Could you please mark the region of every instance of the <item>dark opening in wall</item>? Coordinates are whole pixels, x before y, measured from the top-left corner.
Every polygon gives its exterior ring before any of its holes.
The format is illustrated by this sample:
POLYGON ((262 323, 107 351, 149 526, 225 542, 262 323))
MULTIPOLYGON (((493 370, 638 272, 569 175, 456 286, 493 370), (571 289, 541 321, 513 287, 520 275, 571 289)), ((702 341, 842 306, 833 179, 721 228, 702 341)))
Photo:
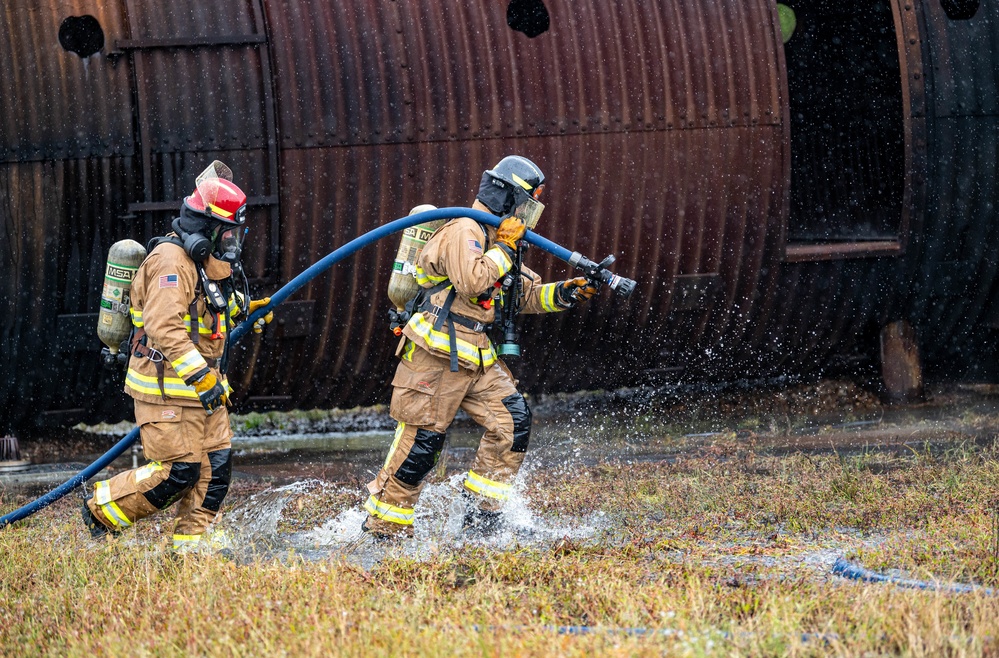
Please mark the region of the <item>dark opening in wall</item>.
POLYGON ((58 34, 60 45, 66 50, 74 53, 84 59, 98 52, 103 48, 105 40, 104 33, 97 19, 89 14, 81 16, 72 16, 65 19, 60 26, 58 34))
POLYGON ((980 0, 941 0, 941 4, 948 18, 952 20, 967 20, 975 16, 980 6, 980 0))
POLYGON ((904 132, 900 62, 890 0, 785 0, 797 16, 795 34, 785 45, 788 74, 791 133, 791 191, 788 239, 799 242, 825 242, 897 239, 901 222, 904 185, 904 132))
POLYGON ((507 23, 511 29, 522 32, 530 38, 534 38, 547 31, 550 26, 550 16, 542 0, 511 0, 507 10, 507 23))

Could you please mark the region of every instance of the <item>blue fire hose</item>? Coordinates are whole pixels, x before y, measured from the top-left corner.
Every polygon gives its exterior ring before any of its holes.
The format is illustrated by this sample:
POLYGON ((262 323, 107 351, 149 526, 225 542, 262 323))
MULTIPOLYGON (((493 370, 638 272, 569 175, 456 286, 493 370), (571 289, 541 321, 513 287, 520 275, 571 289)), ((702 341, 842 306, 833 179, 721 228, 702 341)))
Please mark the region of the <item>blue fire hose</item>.
MULTIPOLYGON (((497 228, 501 220, 491 214, 469 208, 451 207, 422 212, 392 221, 352 240, 316 262, 272 295, 269 304, 257 310, 231 332, 230 340, 237 341, 252 327, 255 321, 263 317, 297 291, 332 266, 363 248, 393 233, 430 221, 466 217, 497 228)), ((99 473, 128 449, 140 435, 137 426, 96 461, 52 491, 30 503, 0 518, 0 529, 29 516, 58 500, 99 473)), ((612 256, 599 263, 595 263, 531 231, 527 231, 524 237, 525 241, 584 271, 587 276, 608 285, 622 296, 631 295, 635 282, 613 274, 606 267, 614 261, 612 256)))
POLYGON ((852 563, 843 558, 837 558, 832 570, 834 574, 846 578, 864 582, 893 584, 899 587, 905 588, 961 594, 970 593, 982 593, 989 596, 994 596, 996 592, 991 588, 972 584, 923 581, 879 573, 852 563))

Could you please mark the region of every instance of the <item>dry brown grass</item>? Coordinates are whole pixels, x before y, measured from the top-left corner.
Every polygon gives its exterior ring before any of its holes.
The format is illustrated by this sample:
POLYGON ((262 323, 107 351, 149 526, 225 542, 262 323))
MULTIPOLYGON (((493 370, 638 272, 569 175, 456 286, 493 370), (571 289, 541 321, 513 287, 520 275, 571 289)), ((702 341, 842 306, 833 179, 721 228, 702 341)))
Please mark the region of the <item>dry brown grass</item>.
MULTIPOLYGON (((531 473, 526 494, 537 515, 571 520, 602 511, 608 526, 595 537, 497 549, 473 544, 448 544, 418 560, 397 553, 368 571, 339 555, 313 562, 293 557, 234 562, 207 555, 170 559, 163 550, 165 530, 148 521, 121 539, 95 542, 85 535, 73 501, 63 501, 0 535, 0 655, 25 655, 673 655, 993 655, 999 630, 999 600, 984 593, 953 595, 855 583, 829 575, 830 560, 844 553, 873 569, 900 569, 915 577, 954 579, 997 586, 992 527, 999 471, 993 449, 957 443, 948 451, 889 454, 765 456, 731 443, 669 462, 575 466, 531 473), (590 633, 571 633, 567 626, 590 626, 590 633)), ((361 499, 338 489, 298 495, 287 507, 278 533, 307 529, 361 499)), ((253 490, 236 485, 228 506, 243 505, 253 490)), ((3 496, 0 513, 24 501, 3 496)))

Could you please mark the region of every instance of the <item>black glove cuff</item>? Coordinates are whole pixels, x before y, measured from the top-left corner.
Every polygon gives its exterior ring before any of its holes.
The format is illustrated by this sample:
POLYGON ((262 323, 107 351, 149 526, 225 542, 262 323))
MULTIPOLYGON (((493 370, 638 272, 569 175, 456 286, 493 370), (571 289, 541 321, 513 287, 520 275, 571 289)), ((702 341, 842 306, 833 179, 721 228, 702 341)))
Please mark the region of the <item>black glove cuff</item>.
POLYGON ((208 367, 204 367, 185 378, 185 384, 189 386, 193 386, 193 384, 201 379, 211 371, 208 367))
POLYGON ((500 242, 496 242, 494 246, 501 248, 508 257, 513 264, 516 258, 516 252, 504 243, 500 242))
POLYGON ((557 285, 555 293, 555 302, 558 307, 565 309, 570 309, 576 306, 576 301, 572 296, 570 291, 563 283, 557 285))

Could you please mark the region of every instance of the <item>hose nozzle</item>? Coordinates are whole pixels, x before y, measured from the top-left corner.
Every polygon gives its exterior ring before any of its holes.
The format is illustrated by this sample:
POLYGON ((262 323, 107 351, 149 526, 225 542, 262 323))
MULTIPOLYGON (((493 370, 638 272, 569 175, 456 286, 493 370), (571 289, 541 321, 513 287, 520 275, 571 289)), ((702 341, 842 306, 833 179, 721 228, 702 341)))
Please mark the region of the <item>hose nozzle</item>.
POLYGON ((569 264, 583 271, 585 277, 596 286, 607 285, 620 297, 627 298, 632 294, 637 284, 635 281, 615 274, 607 268, 617 260, 613 254, 606 257, 599 263, 595 263, 577 252, 573 252, 569 260, 569 264))

